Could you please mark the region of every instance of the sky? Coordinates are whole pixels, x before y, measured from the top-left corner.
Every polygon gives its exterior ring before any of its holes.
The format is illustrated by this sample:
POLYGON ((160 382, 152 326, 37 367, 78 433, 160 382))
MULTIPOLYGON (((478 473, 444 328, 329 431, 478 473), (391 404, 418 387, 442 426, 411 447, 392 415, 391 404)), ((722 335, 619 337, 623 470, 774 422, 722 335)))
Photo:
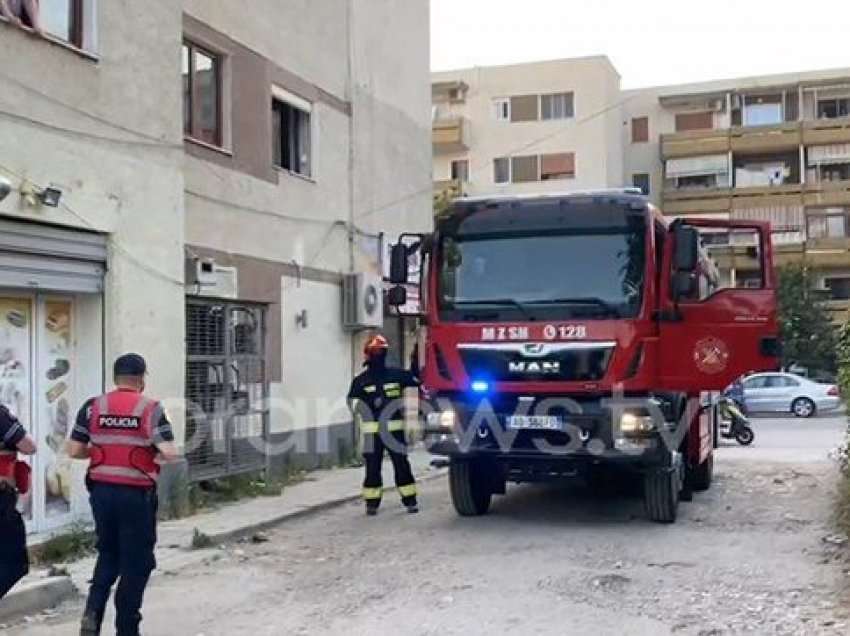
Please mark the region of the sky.
POLYGON ((608 55, 621 75, 623 89, 795 71, 850 67, 850 0, 712 0, 431 0, 431 55, 432 71, 603 54, 608 55))

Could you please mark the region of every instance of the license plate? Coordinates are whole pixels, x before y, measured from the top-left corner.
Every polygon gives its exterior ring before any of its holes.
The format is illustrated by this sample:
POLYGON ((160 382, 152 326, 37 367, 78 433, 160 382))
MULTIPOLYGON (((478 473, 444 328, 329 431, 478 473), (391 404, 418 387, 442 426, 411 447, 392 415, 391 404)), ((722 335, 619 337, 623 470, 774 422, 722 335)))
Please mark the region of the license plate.
POLYGON ((563 418, 556 416, 543 416, 516 415, 507 417, 507 425, 508 429, 517 430, 536 430, 563 431, 566 423, 563 418))

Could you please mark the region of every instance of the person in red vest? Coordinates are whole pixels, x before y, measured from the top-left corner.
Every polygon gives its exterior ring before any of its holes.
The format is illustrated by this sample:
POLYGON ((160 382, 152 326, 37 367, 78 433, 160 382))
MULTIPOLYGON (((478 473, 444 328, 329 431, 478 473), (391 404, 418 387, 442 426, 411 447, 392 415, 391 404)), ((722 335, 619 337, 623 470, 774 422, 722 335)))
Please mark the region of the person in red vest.
POLYGON ((68 455, 78 459, 90 459, 86 480, 96 528, 98 557, 81 626, 81 636, 98 636, 112 587, 118 581, 115 597, 117 636, 138 636, 144 592, 155 565, 154 549, 156 541, 157 481, 161 463, 176 460, 177 452, 171 425, 161 404, 143 395, 147 367, 143 356, 131 353, 120 356, 114 363, 115 390, 87 401, 80 410, 68 444, 68 455))
POLYGON ((17 508, 18 496, 29 491, 29 467, 18 459, 18 454, 33 455, 36 450, 35 444, 16 417, 0 404, 0 600, 4 597, 15 584, 29 572, 29 563, 26 542, 26 534, 24 522, 17 508))

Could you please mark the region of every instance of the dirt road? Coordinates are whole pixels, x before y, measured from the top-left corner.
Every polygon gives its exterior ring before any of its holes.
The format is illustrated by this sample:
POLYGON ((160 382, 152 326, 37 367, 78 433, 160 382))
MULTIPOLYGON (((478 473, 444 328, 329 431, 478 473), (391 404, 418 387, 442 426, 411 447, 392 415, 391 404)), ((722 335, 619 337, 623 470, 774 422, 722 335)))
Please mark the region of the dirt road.
MULTIPOLYGON (((850 620, 842 615, 840 589, 849 578, 830 543, 829 506, 835 475, 826 453, 839 442, 844 419, 836 418, 756 420, 756 446, 720 448, 714 488, 682 506, 679 523, 668 527, 645 521, 640 500, 626 497, 595 499, 583 488, 513 487, 486 518, 462 519, 454 514, 443 480, 425 484, 421 515, 406 515, 392 498, 377 518, 365 518, 359 505, 350 505, 286 525, 269 534, 269 543, 228 546, 213 560, 189 570, 156 578, 146 599, 144 630, 148 635, 321 634, 476 634, 512 632, 522 634, 850 634, 850 620)), ((77 602, 65 605, 54 617, 40 618, 4 633, 32 636, 74 633, 79 609, 77 602)))

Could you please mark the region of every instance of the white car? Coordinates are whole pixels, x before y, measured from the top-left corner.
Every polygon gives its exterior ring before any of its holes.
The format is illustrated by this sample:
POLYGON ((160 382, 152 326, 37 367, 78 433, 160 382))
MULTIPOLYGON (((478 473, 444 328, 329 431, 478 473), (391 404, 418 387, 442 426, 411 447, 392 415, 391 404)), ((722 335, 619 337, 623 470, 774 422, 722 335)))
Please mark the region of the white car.
POLYGON ((773 412, 792 413, 798 417, 810 417, 817 412, 834 410, 840 406, 841 398, 837 386, 833 384, 823 384, 789 373, 770 372, 772 373, 760 373, 749 376, 743 381, 745 405, 749 412, 773 412))

